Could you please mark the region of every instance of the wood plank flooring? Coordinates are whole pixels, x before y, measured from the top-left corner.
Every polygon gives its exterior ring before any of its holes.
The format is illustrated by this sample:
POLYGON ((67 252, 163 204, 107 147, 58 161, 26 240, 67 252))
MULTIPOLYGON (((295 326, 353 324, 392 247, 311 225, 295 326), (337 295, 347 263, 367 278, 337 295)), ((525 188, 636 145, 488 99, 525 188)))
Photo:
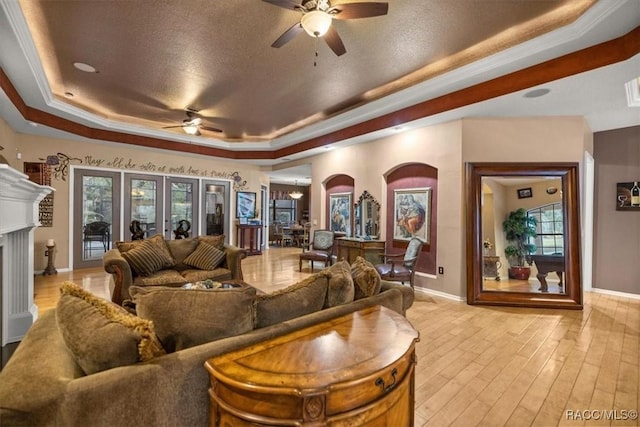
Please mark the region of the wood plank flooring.
MULTIPOLYGON (((421 294, 406 316, 422 336, 417 346, 416 393, 415 417, 417 426, 599 426, 638 425, 637 412, 640 403, 639 342, 640 320, 640 300, 590 293, 586 293, 584 311, 479 307, 421 294)), ((298 248, 272 248, 259 255, 243 260, 244 279, 266 293, 289 285, 309 274, 308 264, 298 273, 298 248)), ((72 280, 100 296, 108 297, 110 277, 98 268, 35 278, 35 300, 41 312, 55 306, 59 285, 65 280, 72 280)))

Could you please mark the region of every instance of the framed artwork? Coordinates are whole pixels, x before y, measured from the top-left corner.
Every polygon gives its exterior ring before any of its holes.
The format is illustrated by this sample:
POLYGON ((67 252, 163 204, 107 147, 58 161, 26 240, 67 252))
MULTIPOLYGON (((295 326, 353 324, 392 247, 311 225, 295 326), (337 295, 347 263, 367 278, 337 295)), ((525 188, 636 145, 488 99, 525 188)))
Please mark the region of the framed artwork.
POLYGON ((256 192, 244 192, 238 191, 236 194, 236 218, 254 218, 255 213, 256 209, 256 192))
POLYGON ((400 189, 394 190, 394 226, 393 239, 408 241, 413 237, 417 237, 429 244, 430 232, 430 216, 431 194, 431 188, 416 188, 412 189, 400 189))
POLYGON ((330 215, 330 230, 336 232, 345 234, 350 237, 351 235, 351 223, 352 201, 352 193, 334 193, 329 195, 330 215))
POLYGON ((530 188, 525 188, 519 189, 517 190, 517 194, 519 199, 527 198, 531 198, 532 196, 532 188, 528 187, 530 188))
POLYGON ((634 182, 624 182, 616 184, 616 210, 623 211, 640 211, 640 181, 636 181, 634 182))

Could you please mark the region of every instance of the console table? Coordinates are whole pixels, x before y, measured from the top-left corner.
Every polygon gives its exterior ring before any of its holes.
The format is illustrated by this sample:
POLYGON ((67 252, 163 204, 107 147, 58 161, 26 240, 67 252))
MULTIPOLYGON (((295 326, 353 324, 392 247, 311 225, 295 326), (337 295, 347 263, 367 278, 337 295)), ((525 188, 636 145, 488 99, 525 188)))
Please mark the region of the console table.
POLYGON ((237 246, 244 249, 247 249, 247 255, 261 255, 261 248, 262 224, 237 224, 237 233, 236 238, 237 246), (248 239, 246 238, 248 234, 248 239))
POLYGON ((337 260, 339 261, 343 259, 349 262, 349 264, 353 263, 358 255, 375 265, 382 262, 382 256, 385 250, 385 241, 379 240, 367 240, 359 238, 354 238, 342 237, 336 239, 337 249, 337 260))
POLYGON ((416 362, 415 349, 418 333, 403 316, 382 306, 376 306, 346 315, 210 359, 204 364, 210 375, 211 426, 265 426, 282 425, 323 426, 412 426, 414 422, 414 371, 416 362))

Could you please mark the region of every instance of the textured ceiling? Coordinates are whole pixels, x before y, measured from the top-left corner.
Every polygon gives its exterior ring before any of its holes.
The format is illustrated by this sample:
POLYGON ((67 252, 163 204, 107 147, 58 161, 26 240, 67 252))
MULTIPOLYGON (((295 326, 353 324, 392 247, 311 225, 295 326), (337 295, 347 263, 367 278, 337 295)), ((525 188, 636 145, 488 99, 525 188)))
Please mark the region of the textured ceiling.
MULTIPOLYGON (((425 80, 570 23, 593 4, 593 0, 390 0, 388 16, 333 22, 347 49, 346 55, 336 57, 323 42, 302 34, 280 49, 270 48, 271 43, 300 18, 299 13, 282 9, 258 0, 163 0, 110 1, 62 0, 21 0, 20 4, 54 97, 107 119, 142 125, 159 130, 164 126, 180 124, 187 106, 200 110, 207 125, 222 129, 224 134, 203 132, 203 136, 229 141, 260 141, 271 140, 380 97, 425 80), (72 65, 78 61, 93 65, 99 73, 83 73, 72 65), (65 92, 74 93, 71 100, 64 96, 65 92)), ((165 132, 183 132, 177 129, 165 132)))

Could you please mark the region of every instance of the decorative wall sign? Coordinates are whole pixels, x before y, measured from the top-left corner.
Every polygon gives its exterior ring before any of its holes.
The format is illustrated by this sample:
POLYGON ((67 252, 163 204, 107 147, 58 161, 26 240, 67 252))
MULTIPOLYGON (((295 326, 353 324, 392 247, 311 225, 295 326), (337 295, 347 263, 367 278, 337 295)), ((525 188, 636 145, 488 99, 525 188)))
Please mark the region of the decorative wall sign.
POLYGON ((336 232, 341 233, 345 233, 347 237, 351 237, 351 221, 352 199, 352 193, 334 193, 329 195, 330 207, 330 230, 336 232))
POLYGON ((616 200, 616 210, 625 211, 640 211, 640 179, 639 181, 631 182, 617 183, 616 200))
POLYGON ((43 198, 39 204, 39 220, 42 227, 53 227, 53 214, 54 200, 54 196, 53 192, 43 198))
MULTIPOLYGON (((28 179, 36 184, 50 186, 51 184, 51 169, 48 164, 36 162, 25 162, 23 166, 24 173, 30 178, 28 179)), ((54 197, 53 193, 50 193, 41 200, 39 204, 39 219, 41 227, 53 227, 53 215, 54 197)))
POLYGON ((430 218, 431 188, 416 188, 414 189, 399 189, 394 191, 394 240, 402 240, 407 241, 414 237, 419 237, 424 243, 429 243, 430 233, 430 218))

